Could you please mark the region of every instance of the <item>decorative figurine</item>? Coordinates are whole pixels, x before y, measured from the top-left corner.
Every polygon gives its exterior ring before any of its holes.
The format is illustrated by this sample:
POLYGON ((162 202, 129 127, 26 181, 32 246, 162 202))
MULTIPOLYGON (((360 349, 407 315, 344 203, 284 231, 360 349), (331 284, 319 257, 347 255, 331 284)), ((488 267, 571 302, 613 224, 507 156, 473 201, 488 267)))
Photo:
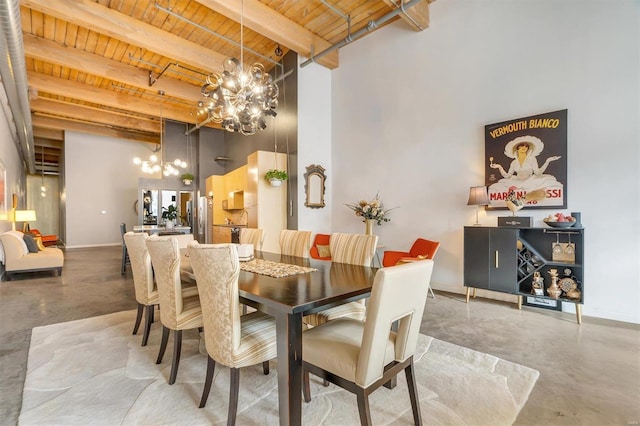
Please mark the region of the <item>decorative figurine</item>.
POLYGON ((550 269, 548 272, 551 278, 551 285, 547 288, 547 292, 549 296, 553 298, 557 298, 561 295, 562 291, 558 285, 558 273, 557 269, 550 269))
POLYGON ((573 300, 581 300, 581 292, 578 288, 578 283, 576 278, 572 274, 571 269, 567 268, 564 271, 565 276, 559 280, 559 288, 563 291, 565 296, 573 300))
POLYGON ((541 275, 539 271, 537 271, 533 273, 532 284, 532 288, 531 293, 538 296, 544 296, 544 279, 541 275))

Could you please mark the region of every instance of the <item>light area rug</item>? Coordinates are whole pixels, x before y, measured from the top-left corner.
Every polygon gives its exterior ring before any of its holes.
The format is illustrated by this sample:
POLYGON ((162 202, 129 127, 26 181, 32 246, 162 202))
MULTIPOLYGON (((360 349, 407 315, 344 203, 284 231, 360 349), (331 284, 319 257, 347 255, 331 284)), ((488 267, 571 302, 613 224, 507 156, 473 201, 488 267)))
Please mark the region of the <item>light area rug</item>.
MULTIPOLYGON (((192 425, 225 424, 228 406, 229 370, 218 365, 207 405, 203 410, 198 408, 206 370, 206 358, 203 340, 195 330, 184 333, 181 360, 176 384, 167 385, 171 362, 172 338, 162 364, 155 364, 160 341, 160 323, 154 323, 148 345, 141 348, 141 335, 131 336, 136 311, 126 311, 109 315, 33 328, 19 425, 192 425)), ((418 389, 424 425, 511 425, 526 402, 539 374, 536 370, 420 334, 415 360, 418 389)), ((241 369, 240 390, 237 425, 278 425, 277 362, 271 361, 271 374, 263 376, 261 365, 241 369)), ((324 388, 319 379, 311 377, 312 402, 303 404, 303 425, 359 425, 359 418, 355 396, 333 385, 324 388)), ((394 390, 380 388, 370 396, 373 424, 378 425, 396 425, 413 424, 405 377, 402 373, 394 390)))

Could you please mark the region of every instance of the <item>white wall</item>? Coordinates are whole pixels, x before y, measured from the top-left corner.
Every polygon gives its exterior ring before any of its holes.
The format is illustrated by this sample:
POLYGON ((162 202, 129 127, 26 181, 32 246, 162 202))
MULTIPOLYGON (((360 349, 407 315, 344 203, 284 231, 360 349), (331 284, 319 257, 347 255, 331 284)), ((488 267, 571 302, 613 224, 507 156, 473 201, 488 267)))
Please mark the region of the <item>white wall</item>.
MULTIPOLYGON (((303 68, 298 68, 298 162, 297 166, 299 175, 297 182, 298 199, 298 230, 310 230, 316 233, 331 233, 332 229, 331 212, 332 205, 331 201, 332 193, 331 140, 332 136, 331 127, 331 71, 326 68, 316 64, 312 64, 303 68), (325 208, 305 208, 305 179, 306 167, 313 164, 324 167, 327 178, 325 184, 325 208)), ((299 57, 299 63, 304 62, 305 58, 299 57)))
MULTIPOLYGON (((376 228, 382 244, 390 248, 408 248, 418 235, 442 242, 432 280, 434 288, 462 293, 462 228, 475 222, 475 208, 466 206, 469 187, 483 184, 483 125, 568 108, 568 212, 581 210, 585 231, 584 315, 640 323, 640 211, 639 10, 638 1, 558 1, 552 0, 492 1, 450 0, 431 3, 431 28, 417 34, 399 21, 340 50, 340 67, 332 72, 332 208, 333 232, 363 232, 364 226, 344 204, 373 196, 379 191, 386 208, 398 206, 391 214, 392 221, 376 228)), ((481 223, 496 226, 496 217, 506 212, 481 212, 481 223)), ((554 210, 527 210, 539 226, 542 218, 554 210)), ((514 300, 512 296, 491 293, 492 297, 514 300)), ((573 304, 564 304, 567 311, 573 311, 573 304)))
POLYGON ((62 194, 66 199, 66 223, 67 237, 66 242, 68 248, 121 244, 120 223, 125 222, 128 230, 139 223, 134 208, 137 197, 138 179, 140 175, 139 166, 135 166, 132 161, 134 157, 148 158, 153 148, 151 144, 81 133, 66 132, 65 145, 65 157, 66 191, 62 194))

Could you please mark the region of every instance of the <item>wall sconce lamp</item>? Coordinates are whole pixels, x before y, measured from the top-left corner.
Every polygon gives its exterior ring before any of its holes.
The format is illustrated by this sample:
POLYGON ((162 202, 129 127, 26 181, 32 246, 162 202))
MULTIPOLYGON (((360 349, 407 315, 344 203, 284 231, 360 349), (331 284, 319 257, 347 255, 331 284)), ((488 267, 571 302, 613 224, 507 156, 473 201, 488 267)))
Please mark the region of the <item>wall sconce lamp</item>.
POLYGON ((473 226, 480 226, 478 215, 479 206, 486 206, 489 204, 487 188, 486 186, 476 186, 470 188, 468 201, 467 205, 476 205, 476 222, 473 226))
POLYGON ((208 205, 209 207, 213 207, 213 191, 209 191, 206 197, 207 199, 208 205))

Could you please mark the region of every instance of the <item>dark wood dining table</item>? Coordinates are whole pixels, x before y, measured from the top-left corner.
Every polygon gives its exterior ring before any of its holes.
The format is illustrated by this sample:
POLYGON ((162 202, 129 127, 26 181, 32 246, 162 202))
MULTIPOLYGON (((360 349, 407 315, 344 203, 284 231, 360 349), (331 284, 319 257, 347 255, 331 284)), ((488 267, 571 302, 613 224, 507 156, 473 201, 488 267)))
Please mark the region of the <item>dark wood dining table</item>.
POLYGON ((370 294, 377 268, 295 257, 257 251, 256 257, 271 261, 315 268, 317 271, 277 278, 240 270, 238 286, 241 302, 275 317, 277 329, 277 360, 280 425, 300 425, 302 417, 302 346, 303 316, 334 306, 366 297, 370 294))

